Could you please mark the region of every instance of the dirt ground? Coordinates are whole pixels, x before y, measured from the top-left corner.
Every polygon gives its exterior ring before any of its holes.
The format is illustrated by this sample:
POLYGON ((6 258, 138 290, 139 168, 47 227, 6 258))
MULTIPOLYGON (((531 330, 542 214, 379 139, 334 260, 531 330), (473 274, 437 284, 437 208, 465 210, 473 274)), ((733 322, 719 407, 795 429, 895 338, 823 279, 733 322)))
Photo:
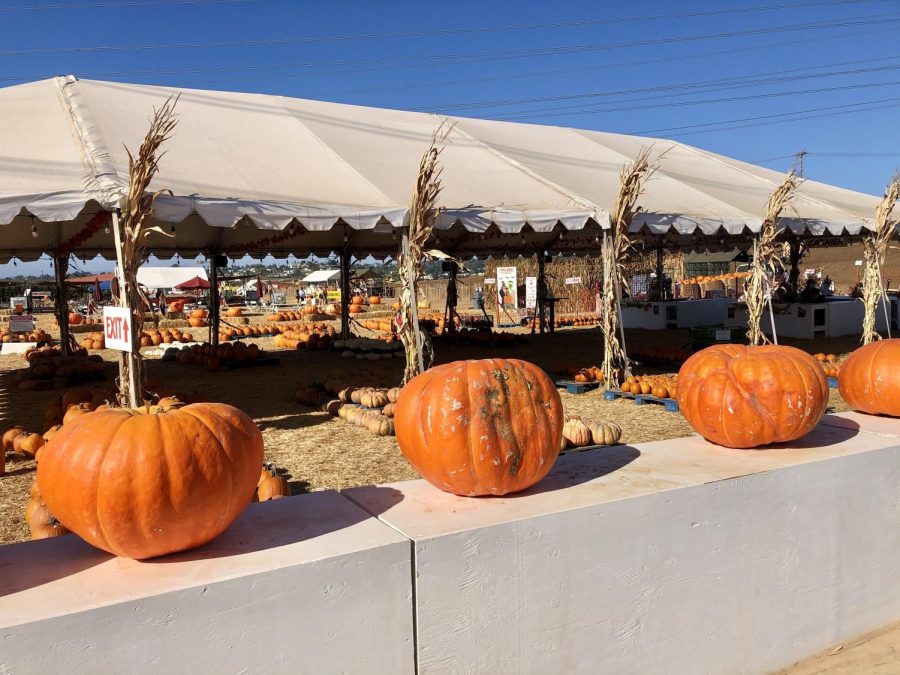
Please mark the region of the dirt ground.
POLYGON ((861 637, 844 645, 837 645, 815 656, 800 662, 773 675, 897 675, 900 671, 900 623, 895 623, 880 630, 861 637))

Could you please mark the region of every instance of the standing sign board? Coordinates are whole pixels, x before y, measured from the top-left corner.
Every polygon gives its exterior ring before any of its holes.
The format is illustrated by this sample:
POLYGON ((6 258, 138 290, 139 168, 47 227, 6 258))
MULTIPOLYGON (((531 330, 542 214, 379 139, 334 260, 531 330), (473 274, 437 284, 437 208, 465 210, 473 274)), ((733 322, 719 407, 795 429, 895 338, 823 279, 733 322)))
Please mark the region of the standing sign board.
POLYGON ((11 333, 17 333, 30 332, 34 330, 34 317, 30 315, 11 315, 9 318, 9 329, 11 333))
POLYGON ((527 276, 525 279, 525 309, 533 309, 536 307, 537 299, 537 277, 531 276, 527 276))
POLYGON ((124 307, 103 306, 103 323, 106 348, 128 352, 132 352, 132 318, 130 310, 124 307))

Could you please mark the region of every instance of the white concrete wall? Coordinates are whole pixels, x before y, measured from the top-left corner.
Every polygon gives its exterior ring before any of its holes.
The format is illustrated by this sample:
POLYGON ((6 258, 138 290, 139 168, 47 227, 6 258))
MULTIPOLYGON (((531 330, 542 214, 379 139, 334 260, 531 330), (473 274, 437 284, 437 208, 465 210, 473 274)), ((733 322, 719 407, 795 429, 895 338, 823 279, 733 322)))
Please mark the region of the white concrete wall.
POLYGON ((407 673, 414 672, 410 543, 336 492, 330 491, 253 505, 220 539, 196 551, 142 563, 113 557, 91 548, 74 536, 0 547, 0 673, 13 675, 64 673, 191 673, 407 673))
POLYGON ((715 447, 696 437, 572 455, 562 458, 550 476, 533 491, 511 498, 467 499, 439 492, 421 481, 393 485, 404 497, 388 505, 374 489, 362 488, 345 493, 415 541, 417 641, 418 661, 421 673, 764 673, 900 618, 900 438, 900 420, 874 434, 854 429, 859 420, 830 420, 794 447, 761 451, 738 451, 715 447))
POLYGON ((828 416, 814 432, 797 443, 762 451, 727 450, 693 437, 563 456, 546 480, 528 492, 503 498, 465 499, 441 492, 422 481, 320 493, 252 506, 228 532, 207 547, 155 561, 137 562, 115 558, 89 547, 74 536, 0 547, 0 673, 399 673, 419 671, 425 673, 765 673, 900 618, 900 420, 848 413, 828 416))

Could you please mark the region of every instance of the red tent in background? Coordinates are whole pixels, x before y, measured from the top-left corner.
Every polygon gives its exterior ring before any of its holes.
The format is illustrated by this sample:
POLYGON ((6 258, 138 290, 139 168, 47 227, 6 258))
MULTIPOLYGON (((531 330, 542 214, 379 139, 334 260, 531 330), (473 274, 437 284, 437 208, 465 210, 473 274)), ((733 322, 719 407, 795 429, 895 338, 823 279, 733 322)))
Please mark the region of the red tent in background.
POLYGON ((210 283, 206 280, 196 275, 195 277, 175 286, 176 289, 183 290, 193 290, 210 289, 210 283))

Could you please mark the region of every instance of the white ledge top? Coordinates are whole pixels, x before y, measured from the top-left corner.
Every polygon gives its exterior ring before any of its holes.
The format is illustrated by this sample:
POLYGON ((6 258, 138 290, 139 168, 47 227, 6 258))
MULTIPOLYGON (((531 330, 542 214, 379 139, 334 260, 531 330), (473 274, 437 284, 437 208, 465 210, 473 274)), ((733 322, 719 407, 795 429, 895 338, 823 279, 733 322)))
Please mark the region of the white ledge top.
POLYGON ((504 497, 465 498, 441 491, 423 480, 347 489, 344 494, 414 541, 484 527, 676 489, 686 488, 799 465, 900 446, 900 420, 852 413, 827 415, 822 423, 807 436, 795 442, 758 450, 736 450, 713 445, 697 435, 630 446, 624 445, 561 456, 550 474, 538 485, 526 491, 504 497))
POLYGON ((0 546, 0 628, 217 582, 248 575, 326 559, 393 544, 408 546, 408 540, 333 490, 329 490, 273 501, 251 504, 232 526, 213 542, 197 549, 145 561, 118 558, 92 547, 74 534, 45 540, 0 546))

